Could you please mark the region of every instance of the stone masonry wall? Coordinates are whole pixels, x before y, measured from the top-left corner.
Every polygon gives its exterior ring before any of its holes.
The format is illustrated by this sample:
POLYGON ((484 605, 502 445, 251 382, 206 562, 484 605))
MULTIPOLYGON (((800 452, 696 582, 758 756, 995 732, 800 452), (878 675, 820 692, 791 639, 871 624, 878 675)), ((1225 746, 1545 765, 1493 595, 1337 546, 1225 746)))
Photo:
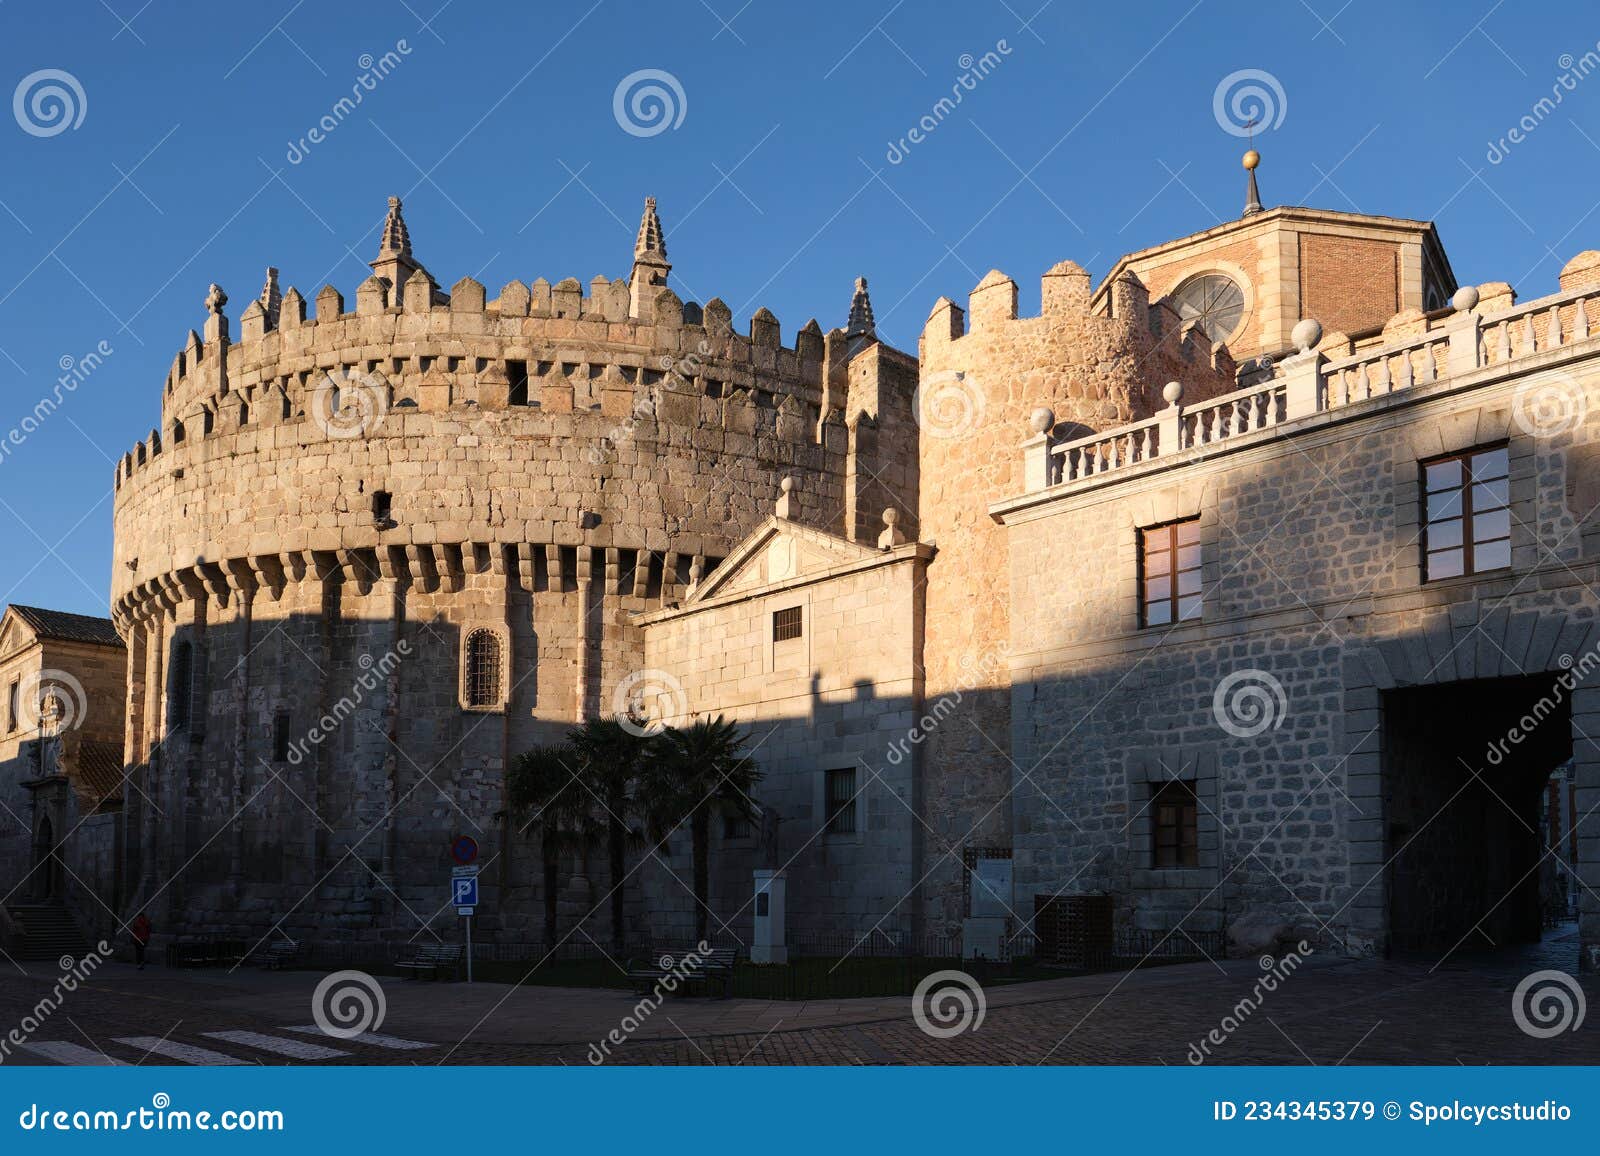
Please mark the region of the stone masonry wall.
POLYGON ((1005 534, 988 515, 987 504, 1022 487, 1020 444, 1035 408, 1051 408, 1060 432, 1098 430, 1147 416, 1160 406, 1161 386, 1179 378, 1192 399, 1212 396, 1233 388, 1234 365, 1224 349, 1212 350, 1195 332, 1181 332, 1170 309, 1152 310, 1143 286, 1133 277, 1115 287, 1111 317, 1091 315, 1088 273, 1066 261, 1043 277, 1041 316, 1018 319, 1016 283, 996 271, 985 277, 970 298, 970 333, 962 310, 946 299, 937 304, 920 340, 920 423, 919 536, 940 550, 927 578, 927 693, 930 702, 962 694, 953 714, 931 736, 925 751, 929 816, 938 846, 929 849, 927 896, 930 930, 944 931, 964 915, 961 852, 965 846, 1010 846, 1011 700, 1003 680, 971 672, 1005 668, 997 659, 1011 640, 1005 534))
MULTIPOLYGON (((1388 935, 1385 884, 1387 792, 1381 698, 1388 688, 1530 674, 1548 683, 1600 643, 1600 542, 1583 528, 1595 525, 1600 343, 1590 339, 1512 367, 1499 365, 1328 411, 1228 449, 1174 455, 1063 490, 1061 497, 1006 513, 1010 564, 1018 902, 1061 891, 1108 890, 1122 898, 1121 919, 1146 929, 1218 928, 1246 917, 1296 926, 1336 951, 1382 951, 1388 935), (1498 442, 1510 445, 1513 539, 1510 571, 1422 584, 1420 568, 1419 460, 1498 442), (1189 515, 1200 517, 1205 607, 1198 623, 1141 630, 1138 615, 1138 530, 1189 515), (1201 802, 1200 865, 1192 870, 1151 869, 1149 784, 1174 777, 1190 780, 1201 802), (1574 423, 1536 430, 1528 424, 1528 397, 1543 388, 1590 400, 1574 423), (1267 725, 1230 731, 1221 720, 1242 721, 1252 693, 1267 725)), ((1600 686, 1587 668, 1570 701, 1579 799, 1600 800, 1600 686)), ((1580 829, 1580 879, 1594 880, 1600 841, 1580 829)), ((1597 912, 1587 911, 1584 941, 1595 942, 1597 912)))

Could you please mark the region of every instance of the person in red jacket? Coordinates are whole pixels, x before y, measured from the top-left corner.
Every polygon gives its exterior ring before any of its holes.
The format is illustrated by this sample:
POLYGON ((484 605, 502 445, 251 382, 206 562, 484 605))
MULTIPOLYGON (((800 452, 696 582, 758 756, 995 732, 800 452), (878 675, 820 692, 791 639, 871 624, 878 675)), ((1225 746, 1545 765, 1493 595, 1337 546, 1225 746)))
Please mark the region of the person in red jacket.
POLYGON ((133 922, 130 929, 133 940, 137 966, 139 970, 143 970, 145 966, 146 952, 152 930, 152 925, 145 912, 141 912, 133 922))

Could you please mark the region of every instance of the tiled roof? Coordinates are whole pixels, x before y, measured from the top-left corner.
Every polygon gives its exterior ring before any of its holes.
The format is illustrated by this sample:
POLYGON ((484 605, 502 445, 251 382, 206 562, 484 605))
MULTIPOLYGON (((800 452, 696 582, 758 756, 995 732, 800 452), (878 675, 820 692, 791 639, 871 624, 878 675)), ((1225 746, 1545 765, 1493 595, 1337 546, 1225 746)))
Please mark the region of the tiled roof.
POLYGON ((124 644, 109 619, 13 604, 11 608, 42 638, 56 640, 112 646, 123 648, 124 644))

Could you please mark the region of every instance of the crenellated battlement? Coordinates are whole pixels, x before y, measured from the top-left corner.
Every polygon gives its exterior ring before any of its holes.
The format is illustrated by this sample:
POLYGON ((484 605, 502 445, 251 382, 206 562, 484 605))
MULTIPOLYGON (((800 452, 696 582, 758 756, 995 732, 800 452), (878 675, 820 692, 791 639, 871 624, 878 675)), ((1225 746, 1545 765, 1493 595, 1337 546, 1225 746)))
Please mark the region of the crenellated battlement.
MULTIPOLYGON (((539 432, 538 414, 598 413, 615 420, 646 413, 662 423, 817 440, 830 420, 824 381, 829 339, 813 318, 784 346, 779 318, 759 308, 741 333, 724 301, 684 302, 665 283, 665 248, 653 203, 648 207, 632 279, 509 281, 492 300, 478 280, 462 277, 444 294, 413 256, 398 201, 392 201, 383 250, 351 301, 332 285, 324 285, 310 301, 294 286, 280 292, 277 268, 268 268, 265 288, 239 314, 236 337, 224 310, 228 296, 213 284, 204 337, 192 330, 170 367, 163 392, 161 425, 117 463, 118 487, 168 448, 245 429, 316 422, 340 383, 356 379, 375 393, 382 408, 519 410, 527 432, 539 432)), ((842 348, 844 335, 836 329, 830 338, 842 348)))
MULTIPOLYGON (((665 243, 653 203, 648 205, 631 278, 506 283, 494 297, 470 276, 443 291, 413 255, 398 201, 392 201, 375 270, 349 298, 329 284, 310 298, 269 269, 263 290, 230 321, 227 293, 212 284, 203 331, 190 333, 163 385, 161 421, 115 465, 117 546, 113 586, 121 595, 205 565, 242 565, 256 557, 372 551, 376 557, 438 545, 499 550, 549 546, 719 557, 756 518, 779 476, 793 474, 817 503, 816 525, 842 526, 856 506, 845 479, 870 476, 889 488, 914 486, 914 443, 858 437, 847 421, 852 404, 877 412, 876 392, 847 382, 850 374, 877 376, 876 340, 856 315, 871 313, 860 281, 848 331, 806 322, 786 348, 779 318, 759 308, 740 333, 725 301, 683 302, 666 283, 665 243), (368 505, 382 493, 385 515, 368 505)), ((908 406, 911 389, 892 394, 908 406)))

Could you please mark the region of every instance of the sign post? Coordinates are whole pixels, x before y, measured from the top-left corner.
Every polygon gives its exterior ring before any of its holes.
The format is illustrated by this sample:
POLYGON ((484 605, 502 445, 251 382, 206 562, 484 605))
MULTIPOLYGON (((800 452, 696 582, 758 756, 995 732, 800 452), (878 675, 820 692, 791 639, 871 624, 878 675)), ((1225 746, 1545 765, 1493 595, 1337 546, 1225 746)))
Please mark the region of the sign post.
POLYGON ((478 842, 469 836, 461 836, 452 841, 451 854, 457 865, 452 869, 451 902, 456 906, 458 915, 465 919, 466 982, 470 984, 473 979, 472 936, 472 918, 480 897, 477 859, 479 851, 478 842))

